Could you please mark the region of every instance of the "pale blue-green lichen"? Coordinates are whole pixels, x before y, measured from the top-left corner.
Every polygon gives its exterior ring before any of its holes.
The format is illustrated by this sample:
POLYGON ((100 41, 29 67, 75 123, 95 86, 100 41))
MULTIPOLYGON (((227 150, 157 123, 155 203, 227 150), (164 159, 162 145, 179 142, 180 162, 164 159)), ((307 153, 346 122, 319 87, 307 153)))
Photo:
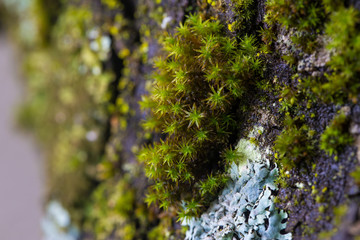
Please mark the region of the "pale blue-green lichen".
MULTIPOLYGON (((242 138, 238 143, 236 147, 236 149, 240 154, 241 152, 242 159, 244 159, 248 160, 252 162, 261 162, 265 160, 262 157, 263 152, 268 153, 269 150, 267 149, 264 151, 260 151, 257 146, 245 138, 242 138)), ((263 131, 263 127, 259 126, 255 126, 253 130, 249 133, 248 137, 251 138, 255 138, 263 131)), ((243 162, 239 164, 246 164, 246 161, 243 162)))
POLYGON ((71 224, 70 216, 66 209, 65 210, 60 203, 56 201, 51 201, 47 206, 45 215, 42 220, 41 224, 43 233, 43 240, 75 240, 79 238, 79 233, 77 229, 71 224))
POLYGON ((246 164, 237 165, 233 163, 229 173, 231 179, 216 201, 211 206, 199 219, 192 218, 182 224, 189 227, 185 240, 198 240, 203 239, 212 240, 243 239, 247 240, 254 239, 273 239, 286 240, 292 238, 291 233, 285 234, 281 234, 281 230, 285 229, 286 225, 284 221, 288 217, 285 211, 276 209, 273 201, 274 197, 271 192, 277 189, 275 182, 278 175, 278 168, 270 169, 269 161, 260 159, 265 159, 257 147, 245 139, 241 139, 237 148, 247 160, 246 164))

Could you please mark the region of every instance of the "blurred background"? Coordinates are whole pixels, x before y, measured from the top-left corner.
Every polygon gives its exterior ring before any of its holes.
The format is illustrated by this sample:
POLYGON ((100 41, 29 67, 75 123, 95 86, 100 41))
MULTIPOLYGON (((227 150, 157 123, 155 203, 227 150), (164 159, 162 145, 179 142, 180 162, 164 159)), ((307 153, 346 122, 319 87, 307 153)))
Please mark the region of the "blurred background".
POLYGON ((0 161, 1 165, 0 170, 0 239, 9 240, 16 240, 27 239, 32 240, 41 239, 41 233, 40 226, 42 215, 42 208, 44 184, 43 173, 43 164, 41 154, 34 142, 34 138, 25 133, 20 131, 17 126, 15 117, 17 108, 24 99, 24 86, 21 74, 21 58, 18 54, 18 50, 2 27, 0 33, 0 79, 1 83, 0 92, 0 161))
MULTIPOLYGON (((69 215, 57 201, 50 202, 46 192, 46 178, 45 173, 46 165, 44 156, 48 156, 47 151, 40 150, 43 146, 36 132, 36 124, 46 120, 41 113, 45 114, 47 109, 34 102, 34 98, 41 97, 41 93, 34 91, 34 84, 40 84, 40 78, 34 81, 26 77, 31 71, 28 71, 27 61, 33 61, 34 57, 29 60, 29 54, 46 45, 45 37, 41 36, 40 31, 46 32, 45 27, 40 24, 42 17, 40 7, 47 1, 29 0, 0 0, 0 80, 1 84, 0 91, 0 179, 0 239, 5 240, 59 240, 74 239, 59 228, 68 226, 70 219, 69 215), (37 109, 37 112, 28 110, 30 105, 37 109)), ((51 24, 47 19, 43 19, 46 26, 51 24)), ((51 136, 49 129, 44 130, 51 136)))
MULTIPOLYGON (((116 0, 0 0, 0 77, 1 83, 0 92, 0 162, 0 240, 40 240, 105 239, 104 235, 115 235, 120 239, 142 239, 137 234, 146 234, 147 229, 157 220, 143 220, 146 216, 145 204, 142 198, 146 184, 146 179, 142 174, 133 151, 143 137, 134 129, 129 130, 130 137, 123 133, 128 121, 138 129, 140 111, 136 109, 135 121, 126 119, 130 114, 134 115, 125 99, 133 86, 129 78, 130 67, 137 67, 145 57, 146 45, 132 55, 129 49, 138 36, 128 29, 129 21, 135 17, 131 1, 125 7, 116 0), (119 162, 120 141, 126 143, 126 162, 119 162), (132 183, 142 186, 136 198, 132 183), (122 64, 125 57, 134 59, 132 63, 122 64), (120 96, 118 86, 125 94, 120 96), (131 171, 130 177, 123 173, 131 171), (117 44, 112 43, 116 37, 117 44), (133 217, 136 210, 137 217, 133 217)), ((144 90, 143 86, 132 101, 135 106, 144 90)))
POLYGON ((140 108, 138 103, 149 87, 148 76, 153 70, 151 61, 161 50, 158 40, 164 37, 165 28, 174 29, 187 12, 192 11, 190 0, 180 4, 174 1, 131 0, 0 0, 1 41, 0 46, 1 113, 0 180, 0 240, 30 240, 119 239, 123 240, 140 239, 169 239, 170 234, 183 236, 183 230, 176 220, 176 209, 164 214, 158 207, 149 207, 144 200, 149 183, 143 171, 143 166, 136 157, 141 146, 152 141, 152 133, 143 131, 140 123, 146 115, 140 108))

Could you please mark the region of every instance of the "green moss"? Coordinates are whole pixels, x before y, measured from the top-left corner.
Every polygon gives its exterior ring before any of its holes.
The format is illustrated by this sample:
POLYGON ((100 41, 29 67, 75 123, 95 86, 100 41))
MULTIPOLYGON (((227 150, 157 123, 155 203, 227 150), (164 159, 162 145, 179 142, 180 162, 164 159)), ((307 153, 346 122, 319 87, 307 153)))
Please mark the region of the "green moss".
POLYGON ((231 32, 244 30, 247 27, 252 24, 251 20, 252 20, 255 14, 256 5, 256 1, 252 0, 232 0, 234 11, 236 14, 235 21, 228 26, 228 28, 231 32))
POLYGON ((114 185, 114 180, 104 181, 93 193, 91 199, 91 206, 89 210, 87 219, 85 223, 85 227, 96 234, 96 239, 105 239, 116 229, 114 235, 119 238, 124 239, 134 239, 136 232, 135 223, 133 219, 134 212, 137 206, 134 205, 135 201, 135 191, 128 183, 129 179, 125 177, 114 185))
POLYGON ((334 118, 321 136, 320 144, 320 148, 326 152, 329 155, 337 154, 343 147, 353 142, 353 139, 348 131, 349 124, 349 120, 346 116, 345 114, 341 113, 340 114, 334 117, 334 118))
POLYGON ((252 85, 262 69, 260 60, 256 55, 258 50, 255 38, 251 36, 245 36, 238 45, 235 39, 228 38, 222 34, 223 28, 219 21, 204 20, 198 15, 190 15, 186 21, 177 28, 175 35, 166 37, 163 43, 167 55, 155 61, 156 70, 153 75, 154 82, 149 96, 145 97, 141 104, 143 108, 150 108, 151 115, 144 124, 145 129, 158 131, 167 135, 163 140, 142 149, 138 158, 145 163, 146 175, 155 181, 147 198, 149 203, 158 201, 160 206, 166 209, 171 206, 179 206, 182 199, 186 205, 198 206, 185 214, 192 215, 199 212, 196 208, 204 206, 204 201, 214 194, 223 185, 224 173, 223 169, 231 162, 228 158, 233 158, 229 152, 223 150, 229 147, 228 139, 231 133, 236 127, 232 110, 232 106, 241 98, 248 87, 252 85), (224 151, 222 159, 216 152, 224 151))
POLYGON ((323 17, 324 17, 322 4, 321 0, 314 1, 304 0, 295 1, 285 0, 271 0, 267 2, 267 12, 265 17, 265 21, 269 24, 273 25, 274 23, 279 22, 284 26, 288 28, 291 27, 295 27, 299 30, 308 30, 316 27, 320 24, 323 17))
POLYGON ((157 226, 151 230, 149 232, 147 236, 149 240, 165 240, 167 239, 166 234, 165 234, 162 226, 160 225, 157 226))
POLYGON ((334 226, 331 230, 327 231, 323 231, 319 233, 318 238, 322 240, 328 239, 332 239, 333 236, 337 233, 338 229, 339 226, 341 225, 343 217, 344 217, 348 210, 348 206, 345 204, 337 206, 333 210, 333 214, 334 214, 332 222, 334 226))
POLYGON ((351 175, 356 183, 359 185, 360 185, 360 167, 358 167, 355 169, 356 170, 352 172, 351 175))
MULTIPOLYGON (((352 7, 345 8, 343 2, 339 1, 318 0, 314 1, 303 0, 294 2, 286 0, 271 0, 266 3, 267 12, 264 21, 270 25, 270 29, 278 23, 287 28, 294 28, 296 33, 291 36, 293 45, 301 47, 305 52, 312 53, 316 48, 320 47, 315 33, 325 31, 325 34, 330 40, 326 47, 330 51, 334 53, 328 65, 332 69, 331 73, 326 75, 326 80, 321 80, 312 78, 313 84, 312 89, 322 100, 343 103, 347 98, 357 102, 356 97, 360 87, 356 80, 359 74, 359 64, 355 57, 359 55, 359 33, 357 26, 360 21, 359 12, 352 7)), ((298 59, 292 55, 286 55, 281 57, 290 65, 295 64, 298 59)), ((263 30, 262 34, 267 43, 271 43, 271 41, 265 39, 271 39, 269 30, 263 30)))
POLYGON ((323 231, 319 233, 318 238, 322 240, 331 239, 332 239, 332 238, 338 230, 338 229, 335 228, 329 231, 323 231))
POLYGON ((118 0, 102 0, 100 1, 110 9, 116 9, 118 10, 123 8, 123 7, 120 1, 118 0))
MULTIPOLYGON (((341 8, 337 11, 331 14, 329 23, 326 26, 326 33, 330 38, 331 40, 327 46, 328 49, 334 51, 335 53, 331 58, 329 65, 333 71, 332 73, 327 76, 328 82, 323 84, 320 88, 325 92, 328 97, 340 95, 342 94, 351 99, 355 98, 360 89, 360 85, 357 81, 360 73, 359 70, 360 63, 356 60, 358 55, 360 54, 360 33, 358 29, 358 26, 360 22, 360 16, 358 11, 351 7, 349 9, 341 8)), ((340 101, 338 97, 337 101, 340 101)))
POLYGON ((305 225, 302 230, 302 237, 305 238, 310 235, 313 235, 315 233, 316 229, 313 227, 305 225))
POLYGON ((348 211, 348 206, 345 204, 341 205, 340 205, 335 208, 334 209, 334 219, 333 217, 335 225, 340 225, 342 223, 342 219, 348 211))
MULTIPOLYGON (((265 17, 265 22, 271 26, 270 29, 278 23, 287 28, 294 28, 297 32, 293 35, 291 37, 292 42, 307 52, 314 50, 316 45, 317 45, 315 32, 318 33, 322 30, 326 16, 323 4, 321 0, 317 0, 313 1, 307 0, 292 1, 288 0, 271 0, 266 2, 266 7, 267 11, 265 17)), ((293 64, 295 59, 290 55, 288 56, 284 56, 289 63, 293 64)))
MULTIPOLYGON (((163 216, 161 219, 159 224, 155 227, 150 230, 147 234, 147 238, 150 240, 164 240, 171 239, 171 236, 173 236, 173 232, 171 230, 172 220, 170 216, 163 216)), ((182 232, 183 230, 178 229, 177 231, 182 232)))
POLYGON ((312 135, 311 131, 308 126, 307 126, 300 121, 296 119, 292 119, 290 116, 286 116, 284 123, 285 123, 285 127, 282 132, 277 138, 275 142, 274 148, 278 153, 278 157, 277 161, 286 169, 290 169, 294 167, 298 164, 305 161, 309 161, 310 155, 314 147, 312 135))

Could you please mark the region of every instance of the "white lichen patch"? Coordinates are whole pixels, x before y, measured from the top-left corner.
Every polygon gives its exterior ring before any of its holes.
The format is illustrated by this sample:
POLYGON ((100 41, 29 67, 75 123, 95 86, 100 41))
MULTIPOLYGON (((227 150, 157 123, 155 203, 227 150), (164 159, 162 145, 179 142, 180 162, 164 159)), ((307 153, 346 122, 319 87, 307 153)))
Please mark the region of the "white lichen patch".
POLYGON ((41 225, 43 233, 43 240, 75 240, 79 238, 79 233, 77 229, 71 224, 70 216, 67 210, 63 208, 63 207, 59 202, 55 201, 51 201, 47 206, 45 215, 42 220, 41 225))
MULTIPOLYGON (((264 151, 260 151, 260 149, 254 144, 249 140, 245 138, 242 138, 238 143, 236 147, 236 150, 241 153, 242 159, 246 159, 247 161, 254 162, 267 162, 267 159, 263 155, 268 152, 268 149, 264 149, 264 151)), ((260 134, 263 132, 263 127, 259 126, 255 126, 253 130, 249 133, 248 137, 251 138, 255 138, 260 134)), ((247 164, 245 160, 242 164, 242 165, 247 164)))
MULTIPOLYGON (((234 162, 229 170, 230 180, 219 196, 217 201, 213 202, 209 209, 197 219, 194 218, 182 224, 189 227, 185 240, 198 240, 202 239, 211 240, 223 240, 242 239, 246 240, 255 239, 273 239, 286 240, 292 238, 291 234, 281 234, 281 230, 285 229, 287 215, 284 211, 276 209, 273 201, 274 197, 272 193, 276 189, 275 181, 278 175, 278 168, 270 169, 269 162, 255 144, 246 139, 241 139, 237 146, 237 150, 248 160, 237 166, 234 162)), ((256 137, 251 134, 261 134, 262 130, 254 129, 249 136, 256 137)), ((267 149, 262 152, 267 152, 267 149)))
POLYGON ((322 72, 318 70, 325 67, 326 65, 330 60, 332 53, 333 55, 335 51, 327 49, 326 46, 328 44, 329 40, 328 38, 321 36, 319 37, 318 37, 316 41, 321 47, 320 47, 315 50, 314 50, 312 54, 309 54, 305 53, 299 61, 297 66, 297 70, 300 72, 306 72, 311 73, 313 77, 320 76, 321 76, 322 72))
POLYGON ((164 14, 163 21, 162 19, 161 27, 162 29, 166 29, 170 22, 173 20, 172 17, 166 15, 168 14, 164 14))
POLYGON ((287 226, 283 221, 287 218, 287 214, 283 211, 276 210, 273 201, 272 191, 277 189, 274 183, 278 173, 277 168, 270 170, 268 165, 264 163, 248 162, 245 169, 240 168, 234 164, 231 169, 231 177, 232 179, 220 195, 217 201, 198 219, 193 219, 188 222, 189 229, 186 234, 186 240, 196 240, 205 239, 209 240, 244 239, 291 239, 291 234, 282 234, 279 232, 287 226))

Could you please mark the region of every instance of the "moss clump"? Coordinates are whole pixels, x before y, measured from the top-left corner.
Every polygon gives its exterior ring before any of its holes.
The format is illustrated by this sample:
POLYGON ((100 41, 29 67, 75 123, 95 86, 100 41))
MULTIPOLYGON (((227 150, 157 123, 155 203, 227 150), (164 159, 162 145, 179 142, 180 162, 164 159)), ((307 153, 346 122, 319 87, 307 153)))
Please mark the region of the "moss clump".
POLYGON ((238 30, 240 31, 253 24, 252 20, 255 13, 256 5, 255 7, 256 1, 252 0, 232 0, 233 6, 235 10, 236 16, 235 21, 231 24, 228 25, 228 29, 231 31, 238 30))
MULTIPOLYGON (((343 103, 348 97, 355 102, 360 88, 360 84, 355 80, 359 78, 359 61, 356 61, 360 51, 360 40, 358 28, 360 21, 360 16, 358 11, 352 7, 345 8, 343 1, 316 0, 318 1, 301 0, 296 2, 287 0, 271 0, 266 3, 267 12, 265 16, 265 22, 269 24, 270 28, 274 28, 275 24, 278 23, 287 28, 293 28, 296 30, 291 39, 295 46, 299 46, 305 51, 312 53, 319 44, 316 38, 320 32, 325 32, 325 36, 330 40, 326 46, 333 54, 328 64, 331 70, 331 74, 325 74, 326 79, 313 79, 313 90, 322 100, 343 103)), ((288 55, 282 57, 289 63, 293 64, 297 61, 295 56, 288 55)), ((262 30, 263 38, 269 38, 269 31, 262 30)))
MULTIPOLYGON (((265 22, 271 26, 272 29, 276 22, 287 28, 294 28, 297 32, 291 36, 292 42, 307 52, 311 52, 316 45, 316 34, 322 30, 324 21, 326 18, 323 5, 322 0, 301 0, 297 1, 285 0, 271 0, 266 3, 267 12, 265 16, 265 22)), ((294 61, 293 56, 284 56, 285 60, 290 61, 294 61)))
POLYGON ((91 197, 91 207, 87 210, 88 217, 85 223, 85 228, 89 228, 89 231, 93 231, 96 236, 96 239, 106 239, 116 228, 116 230, 113 234, 117 237, 123 239, 133 239, 136 235, 136 230, 134 217, 136 205, 135 204, 135 190, 127 183, 128 179, 125 178, 117 182, 111 181, 104 182, 96 188, 91 197))
POLYGON ((358 167, 360 166, 356 167, 355 171, 351 172, 351 175, 357 185, 360 185, 360 167, 358 167))
POLYGON ((335 117, 327 128, 321 136, 320 143, 320 148, 325 151, 328 155, 336 154, 341 148, 347 145, 352 143, 353 139, 348 131, 349 124, 349 120, 346 116, 345 114, 341 113, 339 115, 335 116, 335 117))
POLYGON ((322 4, 321 0, 312 1, 308 0, 290 1, 292 0, 271 0, 267 2, 267 12, 265 18, 266 22, 272 25, 276 22, 280 23, 287 28, 291 27, 295 27, 299 30, 307 30, 314 29, 320 24, 324 17, 324 13, 322 4))
POLYGON ((175 35, 166 37, 163 43, 167 56, 159 59, 155 62, 156 71, 153 75, 154 81, 150 95, 145 97, 141 104, 143 108, 150 108, 151 114, 144 124, 146 130, 156 130, 164 134, 162 139, 152 146, 144 147, 139 155, 140 160, 144 162, 146 175, 155 181, 147 198, 149 203, 158 201, 161 207, 166 209, 172 205, 179 206, 182 199, 187 210, 181 214, 183 217, 197 215, 205 200, 222 186, 226 179, 224 169, 232 160, 237 158, 236 152, 230 149, 225 151, 230 146, 229 137, 236 127, 233 108, 238 104, 247 88, 255 82, 262 67, 260 59, 256 55, 258 49, 253 36, 245 36, 238 45, 235 39, 223 36, 223 29, 219 21, 204 20, 198 15, 190 15, 188 19, 176 29, 175 35))
POLYGON ((349 209, 349 207, 345 204, 341 204, 343 205, 336 206, 333 210, 333 218, 332 222, 334 226, 334 228, 330 230, 320 232, 318 236, 319 239, 332 239, 333 237, 337 232, 341 224, 343 219, 347 213, 349 209))
POLYGON ((325 97, 329 98, 340 93, 351 99, 356 98, 360 89, 359 76, 360 62, 357 60, 360 53, 360 34, 358 29, 360 22, 360 16, 358 11, 351 7, 347 9, 341 8, 332 14, 329 22, 326 26, 326 33, 330 38, 331 40, 327 46, 327 48, 335 52, 330 61, 329 64, 333 72, 327 76, 328 82, 321 86, 322 91, 325 91, 325 97))
POLYGON ((294 168, 298 163, 309 160, 310 154, 314 148, 313 139, 314 131, 310 130, 308 126, 304 124, 302 124, 300 120, 296 119, 292 119, 291 117, 287 116, 284 122, 285 127, 281 134, 276 139, 274 148, 278 153, 278 160, 284 168, 289 169, 294 168))

